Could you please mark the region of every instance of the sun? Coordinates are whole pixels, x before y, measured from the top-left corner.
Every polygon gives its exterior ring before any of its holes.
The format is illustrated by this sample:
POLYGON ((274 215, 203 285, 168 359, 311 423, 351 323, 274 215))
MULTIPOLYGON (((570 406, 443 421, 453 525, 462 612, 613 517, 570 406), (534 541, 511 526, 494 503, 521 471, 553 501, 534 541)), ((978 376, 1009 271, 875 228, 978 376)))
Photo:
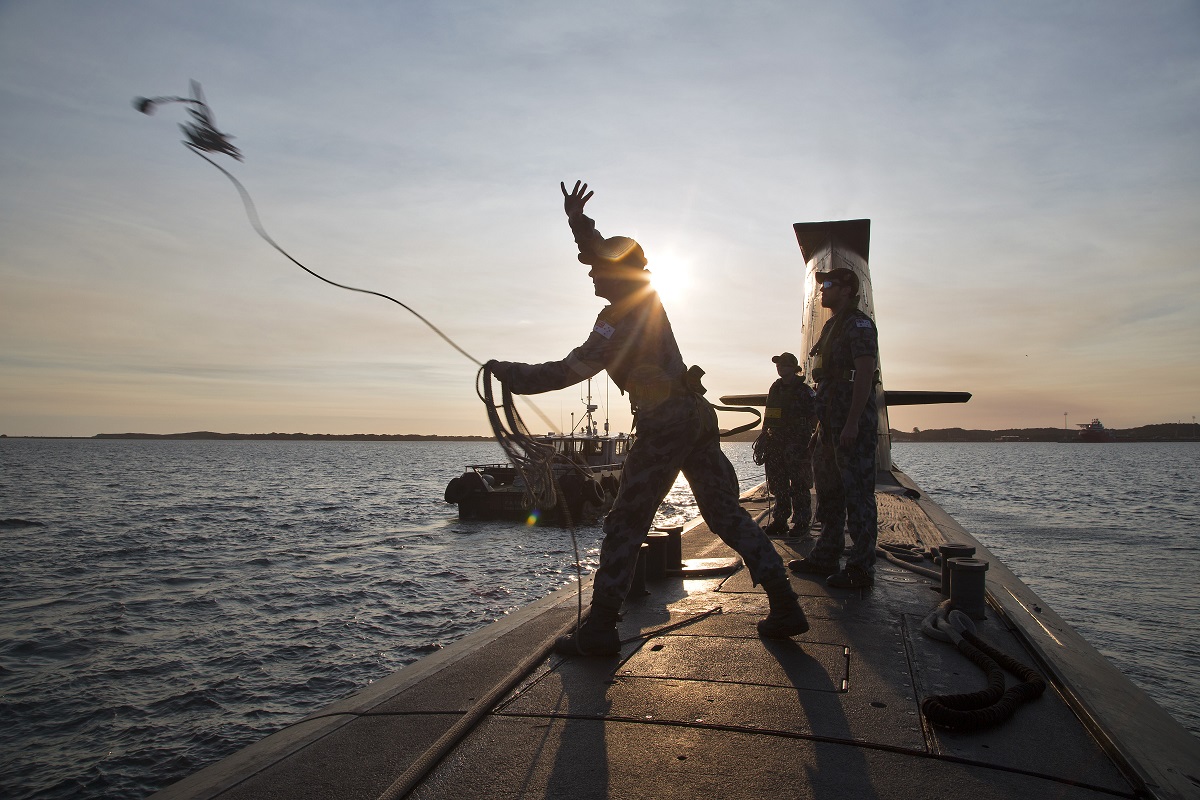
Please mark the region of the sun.
POLYGON ((669 302, 682 300, 687 293, 691 283, 692 266, 688 258, 675 251, 668 250, 654 254, 648 265, 651 276, 651 282, 654 288, 664 300, 669 302))

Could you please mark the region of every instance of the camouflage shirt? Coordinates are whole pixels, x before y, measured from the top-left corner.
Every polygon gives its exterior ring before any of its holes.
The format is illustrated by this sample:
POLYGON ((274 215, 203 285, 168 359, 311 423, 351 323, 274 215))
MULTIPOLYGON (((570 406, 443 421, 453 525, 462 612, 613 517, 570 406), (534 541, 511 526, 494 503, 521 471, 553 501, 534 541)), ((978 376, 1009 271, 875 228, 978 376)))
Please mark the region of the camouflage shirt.
POLYGON ((764 427, 783 434, 788 438, 807 440, 811 434, 815 412, 813 391, 800 377, 790 380, 778 378, 769 389, 763 423, 764 427))
MULTIPOLYGON (((856 357, 871 356, 878 362, 878 339, 877 330, 871 318, 857 308, 833 316, 824 326, 817 347, 821 356, 823 372, 816 390, 816 412, 826 432, 835 434, 845 425, 853 397, 853 383, 850 377, 856 357)), ((872 376, 872 386, 860 425, 874 430, 878 417, 874 376, 872 376)))
MULTIPOLYGON (((645 291, 605 307, 599 314, 585 342, 571 351, 564 360, 537 364, 512 364, 506 383, 517 394, 534 394, 571 386, 606 370, 621 391, 630 393, 631 404, 637 409, 647 409, 657 405, 680 386, 686 369, 669 321, 658 295, 647 285, 645 291)), ((601 237, 590 218, 581 215, 571 221, 571 228, 581 252, 587 252, 591 243, 601 237)))

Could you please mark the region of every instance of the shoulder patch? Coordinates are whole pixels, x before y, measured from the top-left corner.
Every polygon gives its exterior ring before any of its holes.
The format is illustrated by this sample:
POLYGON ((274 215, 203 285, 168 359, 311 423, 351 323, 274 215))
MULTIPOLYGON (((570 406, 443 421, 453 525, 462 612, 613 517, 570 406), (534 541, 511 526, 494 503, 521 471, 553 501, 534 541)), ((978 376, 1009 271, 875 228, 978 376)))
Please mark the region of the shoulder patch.
POLYGON ((611 339, 616 330, 614 326, 613 326, 603 319, 598 319, 593 330, 602 336, 607 339, 611 339))
POLYGON ((856 320, 856 326, 860 328, 869 328, 873 327, 871 320, 866 318, 860 318, 856 320))

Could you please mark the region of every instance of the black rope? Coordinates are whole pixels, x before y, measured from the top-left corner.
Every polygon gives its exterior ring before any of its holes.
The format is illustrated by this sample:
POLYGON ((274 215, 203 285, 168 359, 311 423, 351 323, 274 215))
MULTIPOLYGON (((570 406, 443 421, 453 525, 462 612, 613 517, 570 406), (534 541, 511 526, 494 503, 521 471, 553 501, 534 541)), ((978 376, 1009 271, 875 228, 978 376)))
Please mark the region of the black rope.
POLYGON ((575 560, 577 597, 576 630, 582 624, 583 610, 582 604, 583 572, 576 530, 568 499, 554 465, 570 470, 561 480, 575 479, 596 483, 591 469, 585 464, 579 464, 565 454, 557 452, 553 446, 536 440, 531 434, 516 408, 511 390, 501 381, 501 403, 496 402, 493 381, 494 375, 486 364, 481 366, 477 376, 477 393, 484 404, 493 434, 521 479, 526 503, 532 509, 554 508, 569 530, 575 560))
POLYGON ((254 203, 249 193, 237 178, 203 153, 193 143, 184 143, 190 149, 225 175, 233 184, 241 197, 250 223, 258 235, 284 256, 310 275, 330 285, 350 291, 376 296, 395 303, 409 312, 428 327, 453 348, 477 365, 481 363, 456 343, 441 330, 418 312, 403 302, 389 295, 380 292, 355 287, 336 282, 319 274, 306 266, 287 252, 270 236, 262 225, 254 203))
POLYGON ((968 629, 959 630, 952 621, 935 611, 930 618, 936 622, 935 630, 954 643, 958 650, 987 673, 987 688, 971 693, 930 696, 922 701, 921 708, 924 715, 932 724, 963 732, 968 732, 996 726, 1010 718, 1021 705, 1037 699, 1045 691, 1046 683, 1042 675, 1032 668, 996 648, 968 629), (1006 690, 1005 669, 1022 681, 1006 690))
POLYGON ((720 438, 727 438, 753 429, 762 421, 762 414, 758 409, 751 407, 743 407, 721 406, 709 403, 715 411, 728 411, 754 414, 756 418, 754 421, 736 427, 720 434, 720 438))
POLYGON ((229 140, 232 136, 217 129, 211 108, 206 102, 199 83, 191 80, 192 97, 164 96, 151 98, 139 97, 134 99, 133 105, 139 111, 150 116, 157 105, 172 103, 186 104, 192 120, 190 124, 180 126, 186 137, 183 144, 227 177, 232 183, 241 197, 249 222, 259 236, 290 261, 312 276, 328 284, 345 290, 377 296, 399 305, 417 318, 453 348, 477 365, 482 364, 451 339, 445 333, 410 306, 387 294, 342 284, 327 278, 310 269, 287 252, 270 236, 262 225, 254 203, 248 191, 235 176, 204 153, 221 153, 242 161, 242 154, 229 140))

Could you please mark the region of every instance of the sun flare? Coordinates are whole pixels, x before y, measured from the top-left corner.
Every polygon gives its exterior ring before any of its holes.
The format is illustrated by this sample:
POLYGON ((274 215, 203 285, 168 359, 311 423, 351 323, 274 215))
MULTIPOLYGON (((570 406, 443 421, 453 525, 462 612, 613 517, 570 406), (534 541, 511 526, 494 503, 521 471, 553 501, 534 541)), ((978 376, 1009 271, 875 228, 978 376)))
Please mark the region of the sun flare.
POLYGON ((692 266, 689 259, 674 251, 666 251, 654 255, 648 266, 651 276, 651 282, 654 288, 666 302, 681 300, 690 288, 692 266))

